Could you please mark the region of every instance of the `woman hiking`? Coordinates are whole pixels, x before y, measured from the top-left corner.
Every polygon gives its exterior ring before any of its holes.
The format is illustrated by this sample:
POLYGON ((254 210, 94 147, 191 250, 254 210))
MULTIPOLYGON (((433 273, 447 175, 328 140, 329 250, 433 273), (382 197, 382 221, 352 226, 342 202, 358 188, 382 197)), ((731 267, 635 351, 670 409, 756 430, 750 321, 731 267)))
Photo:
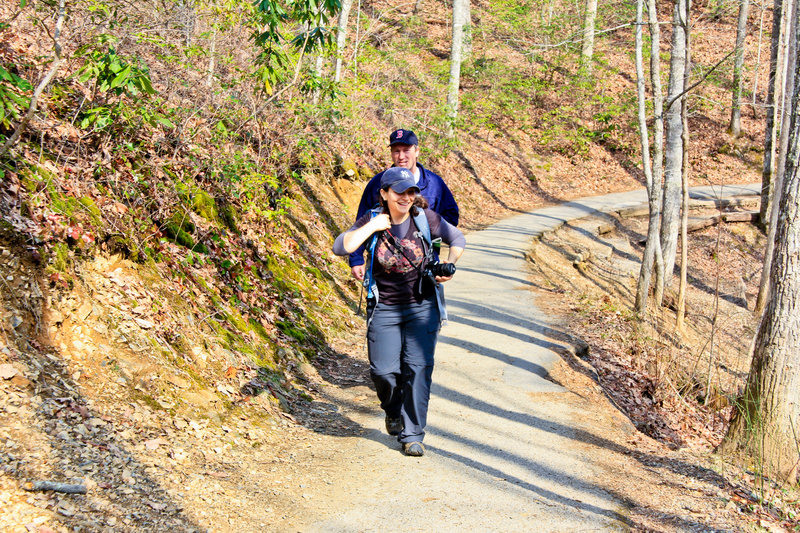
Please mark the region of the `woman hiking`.
POLYGON ((338 255, 348 255, 365 243, 369 252, 365 285, 368 289, 367 322, 367 340, 371 376, 384 412, 386 429, 390 435, 397 435, 406 456, 422 456, 425 451, 423 444, 434 362, 434 352, 441 323, 446 317, 441 283, 451 279, 455 270, 454 265, 463 252, 466 242, 463 233, 427 208, 410 171, 402 167, 393 167, 384 172, 380 184, 380 206, 359 218, 351 228, 337 237, 332 251, 338 255), (447 261, 438 263, 430 242, 439 239, 449 245, 447 261))

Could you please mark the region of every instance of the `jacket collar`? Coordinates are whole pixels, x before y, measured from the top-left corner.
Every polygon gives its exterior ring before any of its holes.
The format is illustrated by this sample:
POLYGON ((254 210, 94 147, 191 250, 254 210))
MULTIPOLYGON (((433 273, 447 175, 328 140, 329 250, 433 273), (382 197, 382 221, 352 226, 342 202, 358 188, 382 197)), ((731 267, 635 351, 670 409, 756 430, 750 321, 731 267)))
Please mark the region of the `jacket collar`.
POLYGON ((429 183, 428 177, 427 179, 425 168, 418 162, 416 164, 419 170, 420 174, 419 181, 417 184, 420 190, 421 191, 425 189, 429 183))

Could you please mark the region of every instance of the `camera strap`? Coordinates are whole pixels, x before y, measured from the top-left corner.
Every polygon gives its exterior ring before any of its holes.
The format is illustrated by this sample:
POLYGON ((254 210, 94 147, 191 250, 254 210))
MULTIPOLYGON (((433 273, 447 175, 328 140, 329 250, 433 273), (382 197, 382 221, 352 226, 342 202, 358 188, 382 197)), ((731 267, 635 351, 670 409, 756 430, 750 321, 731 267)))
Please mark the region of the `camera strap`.
MULTIPOLYGON (((419 230, 412 234, 421 241, 423 256, 419 264, 415 266, 415 261, 407 255, 404 247, 399 244, 390 230, 382 232, 387 243, 399 251, 413 267, 417 270, 418 278, 415 283, 415 292, 424 297, 428 296, 428 290, 435 294, 440 311, 440 316, 446 320, 446 311, 443 304, 443 297, 441 292, 441 288, 427 269, 433 258, 432 247, 429 240, 423 232, 429 232, 427 225, 421 228, 416 216, 412 219, 419 230)), ((424 211, 420 216, 425 217, 424 211)), ((427 218, 423 221, 427 224, 427 218)))
POLYGON ((415 268, 418 272, 422 273, 427 262, 428 256, 429 255, 425 245, 425 240, 422 238, 423 259, 419 265, 415 265, 414 260, 407 255, 404 247, 397 242, 390 230, 386 230, 381 233, 385 236, 385 240, 395 249, 399 251, 404 256, 411 266, 415 268))

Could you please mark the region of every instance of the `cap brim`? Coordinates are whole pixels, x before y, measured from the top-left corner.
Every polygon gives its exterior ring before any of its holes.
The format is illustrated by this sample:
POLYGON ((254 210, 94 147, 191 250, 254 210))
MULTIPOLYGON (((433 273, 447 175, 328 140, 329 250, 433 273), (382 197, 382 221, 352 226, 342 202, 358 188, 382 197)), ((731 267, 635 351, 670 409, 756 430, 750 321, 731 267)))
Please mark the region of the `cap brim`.
POLYGON ((399 194, 403 193, 412 188, 418 193, 420 189, 414 182, 403 180, 405 181, 400 181, 393 184, 390 187, 393 191, 399 194))

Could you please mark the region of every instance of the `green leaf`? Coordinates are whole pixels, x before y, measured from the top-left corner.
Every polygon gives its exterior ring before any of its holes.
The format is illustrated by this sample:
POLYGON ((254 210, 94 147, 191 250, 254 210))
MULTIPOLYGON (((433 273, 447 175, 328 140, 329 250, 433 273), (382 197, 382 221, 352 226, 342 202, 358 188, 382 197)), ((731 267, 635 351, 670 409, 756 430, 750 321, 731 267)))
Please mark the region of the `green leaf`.
POLYGON ((20 89, 25 90, 32 90, 32 85, 26 80, 0 66, 0 78, 11 83, 14 86, 20 89))
POLYGON ((88 68, 83 70, 79 73, 78 80, 79 82, 84 83, 90 79, 94 77, 94 73, 89 69, 88 68))
POLYGON ((119 73, 112 81, 109 88, 113 89, 127 82, 132 68, 129 64, 128 66, 119 73))
POLYGON ((152 86, 149 76, 143 74, 139 77, 140 85, 140 89, 147 94, 155 94, 156 92, 152 86))

